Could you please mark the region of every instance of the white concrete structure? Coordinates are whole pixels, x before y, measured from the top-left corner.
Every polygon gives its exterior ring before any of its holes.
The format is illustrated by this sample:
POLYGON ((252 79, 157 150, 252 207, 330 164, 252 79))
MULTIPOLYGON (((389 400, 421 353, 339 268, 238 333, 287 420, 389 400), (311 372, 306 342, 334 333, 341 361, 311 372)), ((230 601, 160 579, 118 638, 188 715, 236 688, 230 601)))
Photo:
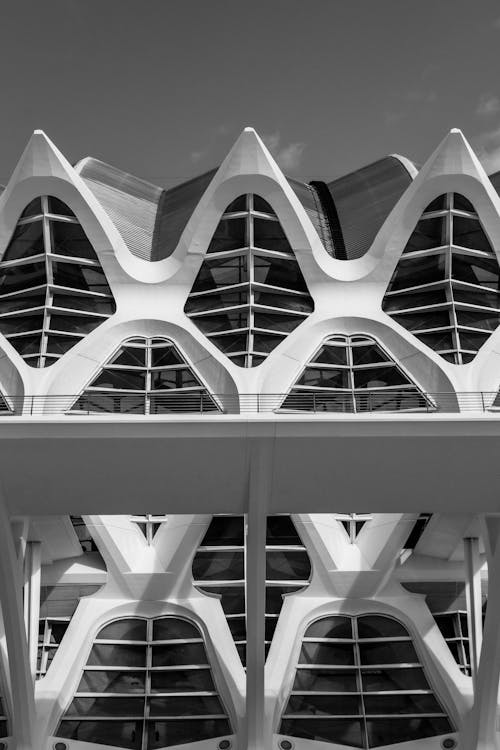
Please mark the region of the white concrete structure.
POLYGON ((168 192, 89 157, 72 167, 41 131, 35 131, 0 200, 0 748, 12 750, 158 750, 180 746, 201 750, 339 750, 344 747, 491 750, 500 748, 498 727, 500 572, 500 418, 500 178, 487 175, 460 131, 453 130, 420 170, 403 157, 391 156, 331 183, 300 183, 285 177, 255 132, 247 127, 219 168, 168 192))

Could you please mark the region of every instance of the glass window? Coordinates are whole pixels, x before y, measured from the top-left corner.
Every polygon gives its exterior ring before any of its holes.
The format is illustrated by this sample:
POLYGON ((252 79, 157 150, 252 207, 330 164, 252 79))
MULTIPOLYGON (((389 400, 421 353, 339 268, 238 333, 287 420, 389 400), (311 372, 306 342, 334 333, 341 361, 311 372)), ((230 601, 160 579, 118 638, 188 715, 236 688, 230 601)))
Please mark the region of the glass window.
POLYGON ((474 358, 474 354, 488 338, 490 334, 471 336, 464 334, 461 325, 483 328, 491 333, 499 325, 496 316, 482 316, 471 311, 470 318, 457 304, 461 302, 482 307, 498 307, 497 295, 500 290, 500 269, 492 248, 470 201, 461 194, 442 195, 426 208, 426 212, 442 210, 442 216, 420 219, 394 272, 381 307, 400 324, 448 361, 457 364, 466 364, 474 358), (424 256, 403 257, 423 248, 431 253, 424 256), (437 333, 422 333, 433 328, 450 329, 437 333), (475 216, 459 215, 462 211, 475 216), (465 252, 464 247, 472 252, 465 252))
POLYGON ((34 329, 26 328, 32 321, 20 314, 36 305, 45 308, 45 327, 49 331, 67 331, 80 335, 72 337, 45 336, 40 325, 39 335, 28 343, 20 337, 11 339, 11 343, 31 367, 48 367, 79 342, 81 336, 93 330, 115 311, 115 304, 106 278, 94 250, 77 218, 65 203, 50 196, 31 201, 23 213, 0 263, 0 331, 6 335, 18 331, 23 333, 34 329), (51 315, 51 310, 62 307, 72 311, 71 316, 51 315), (56 254, 83 260, 69 263, 60 262, 55 259, 56 254), (45 255, 43 261, 24 264, 24 258, 45 255), (1 314, 9 311, 21 313, 14 319, 1 318, 1 314), (17 291, 15 299, 5 296, 17 291), (84 313, 98 313, 94 318, 84 313), (54 285, 64 288, 56 291, 54 285), (78 290, 85 293, 74 294, 78 290))
POLYGON ((279 730, 280 734, 358 747, 369 748, 439 735, 454 731, 449 718, 427 680, 410 637, 403 625, 390 617, 379 615, 366 615, 355 617, 336 615, 317 620, 307 628, 298 660, 293 687, 284 711, 279 730))
MULTIPOLYGON (((244 517, 236 515, 222 515, 213 517, 193 561, 192 570, 195 585, 203 592, 218 596, 243 664, 246 658, 246 598, 244 517)), ((307 585, 311 574, 310 560, 291 517, 287 515, 273 515, 267 517, 266 556, 266 610, 265 639, 266 655, 271 644, 283 602, 283 596, 293 593, 307 585)))
POLYGON ((93 379, 72 407, 73 410, 84 411, 91 413, 99 412, 156 414, 177 412, 212 412, 218 410, 215 401, 184 359, 180 352, 170 340, 161 338, 152 339, 138 338, 125 340, 119 350, 112 354, 107 363, 93 379), (130 391, 138 391, 143 395, 131 400, 130 391))
POLYGON ((76 693, 56 731, 58 737, 140 750, 156 748, 227 735, 232 732, 228 717, 214 684, 201 633, 194 623, 172 616, 153 619, 130 618, 112 622, 102 628, 93 646, 76 693), (141 641, 140 646, 123 641, 141 641))
POLYGON ((228 206, 211 240, 207 253, 219 253, 221 257, 213 258, 207 256, 203 262, 183 310, 209 339, 239 367, 257 367, 281 342, 285 336, 295 329, 314 308, 306 283, 282 227, 270 205, 257 195, 244 195, 237 198, 228 206), (238 305, 238 310, 209 316, 201 314, 208 311, 216 311, 238 305), (258 329, 277 331, 279 335, 252 334, 258 329), (231 335, 231 331, 248 328, 248 335, 231 335), (262 307, 273 307, 272 313, 262 307), (289 257, 284 259, 281 253, 286 253, 289 257), (234 216, 237 212, 245 216, 234 216))
POLYGON ((302 372, 282 404, 281 408, 302 411, 337 411, 344 412, 380 410, 390 411, 428 409, 429 405, 417 387, 384 349, 371 337, 358 335, 348 336, 337 335, 327 339, 302 372))

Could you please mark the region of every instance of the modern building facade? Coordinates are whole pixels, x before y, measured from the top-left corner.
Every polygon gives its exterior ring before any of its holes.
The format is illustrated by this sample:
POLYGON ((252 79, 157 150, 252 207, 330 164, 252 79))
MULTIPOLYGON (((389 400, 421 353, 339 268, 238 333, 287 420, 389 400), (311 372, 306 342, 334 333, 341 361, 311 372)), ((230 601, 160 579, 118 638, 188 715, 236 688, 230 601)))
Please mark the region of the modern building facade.
POLYGON ((88 156, 73 167, 41 131, 35 131, 0 200, 0 750, 160 750, 179 747, 194 750, 334 750, 360 748, 493 750, 498 747, 500 572, 500 265, 500 174, 488 176, 460 131, 453 129, 421 168, 395 154, 333 181, 304 183, 285 177, 254 130, 246 128, 220 167, 167 191, 88 156))

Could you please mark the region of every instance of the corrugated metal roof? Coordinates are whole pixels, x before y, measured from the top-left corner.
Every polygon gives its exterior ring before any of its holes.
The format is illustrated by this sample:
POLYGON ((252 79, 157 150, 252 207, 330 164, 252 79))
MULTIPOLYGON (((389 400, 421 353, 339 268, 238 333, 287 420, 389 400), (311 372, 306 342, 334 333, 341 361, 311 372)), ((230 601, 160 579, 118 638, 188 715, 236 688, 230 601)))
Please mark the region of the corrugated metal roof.
POLYGON ((152 243, 157 211, 162 192, 161 188, 91 157, 87 157, 77 164, 75 168, 106 211, 122 236, 129 250, 136 256, 145 260, 152 260, 152 243))
POLYGON ((345 259, 349 260, 362 257, 368 250, 381 226, 401 196, 413 180, 406 166, 396 156, 387 156, 352 173, 330 182, 327 186, 336 208, 344 240, 346 254, 345 259))
MULTIPOLYGON (((410 184, 417 170, 413 163, 403 157, 391 155, 328 183, 315 182, 307 184, 288 177, 288 182, 301 202, 317 231, 327 252, 338 259, 348 260, 362 257, 368 250, 381 226, 396 203, 410 184)), ((154 262, 169 257, 174 251, 186 225, 217 170, 216 168, 168 190, 164 189, 91 157, 87 157, 78 163, 75 168, 99 201, 118 229, 131 252, 137 257, 154 262)), ((500 172, 490 178, 500 192, 500 172)))
POLYGON ((174 251, 185 227, 216 172, 217 167, 189 181, 168 190, 163 191, 158 206, 152 244, 152 250, 150 260, 157 261, 170 256, 174 251))

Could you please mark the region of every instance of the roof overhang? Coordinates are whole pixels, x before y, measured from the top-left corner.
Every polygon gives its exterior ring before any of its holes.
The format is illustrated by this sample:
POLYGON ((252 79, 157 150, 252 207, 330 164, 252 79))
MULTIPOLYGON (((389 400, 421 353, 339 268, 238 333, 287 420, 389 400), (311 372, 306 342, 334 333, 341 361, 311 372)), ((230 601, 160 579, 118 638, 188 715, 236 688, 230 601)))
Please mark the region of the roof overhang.
POLYGON ((271 501, 269 512, 451 512, 500 512, 500 416, 490 415, 294 415, 159 417, 83 417, 37 418, 3 417, 0 421, 0 478, 11 515, 78 514, 129 514, 144 508, 151 513, 243 513, 247 505, 251 446, 264 442, 272 452, 271 501))

